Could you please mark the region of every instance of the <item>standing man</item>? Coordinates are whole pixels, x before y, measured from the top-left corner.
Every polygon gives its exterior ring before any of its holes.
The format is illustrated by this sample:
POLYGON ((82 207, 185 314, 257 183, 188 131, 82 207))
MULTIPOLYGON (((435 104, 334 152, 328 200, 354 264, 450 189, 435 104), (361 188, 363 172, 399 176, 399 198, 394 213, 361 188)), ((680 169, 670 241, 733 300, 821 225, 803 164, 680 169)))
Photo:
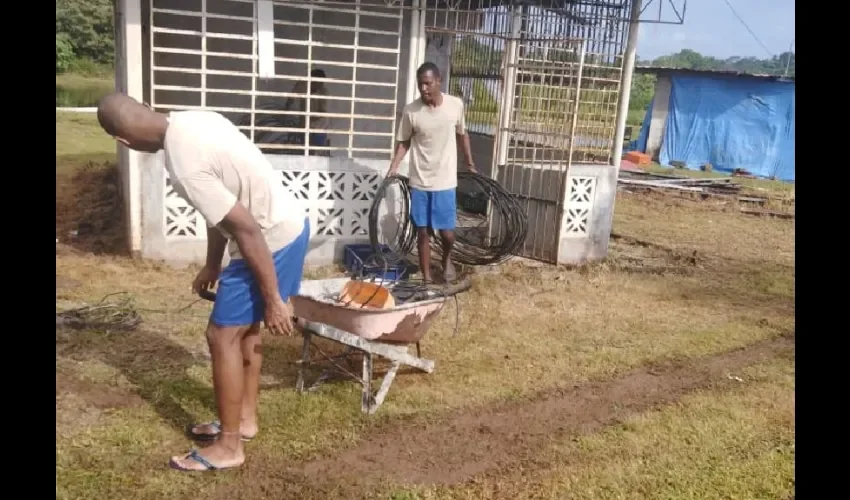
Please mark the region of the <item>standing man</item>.
POLYGON ((257 433, 257 403, 262 356, 260 350, 260 321, 273 333, 291 335, 293 328, 288 298, 298 292, 309 238, 310 226, 292 194, 285 189, 263 154, 238 128, 220 114, 207 111, 185 111, 162 114, 121 93, 113 93, 99 101, 97 117, 103 129, 121 143, 134 150, 153 153, 164 149, 166 169, 177 192, 207 220, 208 230, 206 264, 192 283, 193 292, 210 289, 218 282, 217 295, 206 332, 212 360, 213 381, 219 421, 194 426, 191 431, 196 438, 212 441, 209 447, 172 457, 169 465, 180 470, 200 471, 238 467, 244 462, 243 440, 251 439, 257 433), (225 246, 229 250, 231 261, 225 269, 220 270, 225 246))
MULTIPOLYGON (((307 138, 311 147, 316 146, 323 147, 328 145, 327 133, 323 130, 329 125, 327 119, 324 115, 327 111, 327 89, 323 81, 311 80, 316 78, 323 79, 327 78, 323 69, 313 68, 311 72, 310 96, 309 100, 310 106, 309 116, 299 115, 299 126, 305 129, 309 123, 310 132, 307 138)), ((307 81, 300 80, 293 86, 291 93, 302 95, 299 97, 288 97, 283 108, 288 111, 297 111, 303 113, 307 113, 307 81)), ((328 153, 326 150, 311 154, 323 156, 328 153)))
POLYGON ((461 144, 467 169, 472 172, 477 172, 472 159, 469 138, 465 128, 464 109, 462 101, 458 98, 441 92, 441 75, 436 65, 426 61, 416 71, 418 88, 421 98, 404 107, 396 138, 397 143, 388 174, 395 175, 406 152, 410 151, 411 218, 417 230, 418 250, 420 265, 425 282, 431 282, 429 228, 439 232, 443 247, 443 278, 446 283, 454 280, 456 276, 451 256, 455 240, 457 169, 457 148, 461 144))

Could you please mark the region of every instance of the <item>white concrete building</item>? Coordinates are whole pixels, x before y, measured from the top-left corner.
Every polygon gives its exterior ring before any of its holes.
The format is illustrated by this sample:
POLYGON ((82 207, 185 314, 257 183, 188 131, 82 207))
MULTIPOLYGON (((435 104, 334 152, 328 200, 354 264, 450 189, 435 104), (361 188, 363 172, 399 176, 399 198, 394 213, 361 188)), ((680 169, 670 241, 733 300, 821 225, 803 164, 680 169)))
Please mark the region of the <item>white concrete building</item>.
MULTIPOLYGON (((389 165, 398 116, 405 103, 417 98, 414 71, 426 59, 440 65, 448 92, 453 78, 469 105, 467 112, 477 166, 524 200, 532 226, 522 255, 552 262, 578 263, 603 257, 607 251, 618 163, 612 160, 631 2, 498 0, 116 0, 117 88, 159 110, 206 109, 222 112, 258 144, 302 202, 315 231, 307 263, 324 264, 340 258, 344 244, 368 241, 367 216, 373 195, 389 165), (326 134, 328 144, 312 147, 306 138, 313 132, 326 134), (317 82, 325 88, 325 107, 315 94, 317 82), (310 72, 321 68, 324 78, 310 72)), ((144 257, 175 262, 201 262, 205 253, 205 222, 173 191, 164 169, 162 156, 119 150, 131 250, 144 257)))

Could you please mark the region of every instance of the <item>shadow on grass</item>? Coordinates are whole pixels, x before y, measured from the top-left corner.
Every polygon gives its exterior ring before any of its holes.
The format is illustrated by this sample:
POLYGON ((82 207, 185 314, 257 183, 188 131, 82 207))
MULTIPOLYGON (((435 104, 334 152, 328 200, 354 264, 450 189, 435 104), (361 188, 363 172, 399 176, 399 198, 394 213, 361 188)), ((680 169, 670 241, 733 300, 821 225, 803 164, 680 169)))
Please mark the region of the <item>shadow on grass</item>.
POLYGON ((162 419, 181 431, 189 424, 194 422, 195 417, 186 411, 183 404, 187 400, 195 400, 206 409, 215 410, 214 394, 210 387, 188 376, 188 369, 199 362, 195 356, 183 347, 162 336, 141 330, 130 332, 117 332, 113 333, 64 329, 56 329, 56 355, 77 360, 95 359, 120 371, 136 389, 136 393, 148 403, 162 419))

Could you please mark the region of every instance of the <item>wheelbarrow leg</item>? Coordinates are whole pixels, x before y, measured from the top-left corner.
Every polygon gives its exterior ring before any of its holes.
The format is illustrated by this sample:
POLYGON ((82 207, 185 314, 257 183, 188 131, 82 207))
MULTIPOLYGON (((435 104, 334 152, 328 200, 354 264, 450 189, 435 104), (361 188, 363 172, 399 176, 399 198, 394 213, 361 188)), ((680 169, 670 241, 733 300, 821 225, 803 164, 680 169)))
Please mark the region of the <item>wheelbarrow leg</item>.
POLYGON ((372 354, 368 352, 364 352, 363 358, 362 379, 362 396, 361 409, 363 413, 371 413, 372 403, 372 396, 371 385, 373 370, 373 363, 372 354))
POLYGON ((383 402, 398 371, 402 363, 395 361, 385 375, 374 399, 371 407, 368 413, 370 414, 374 414, 383 402))
POLYGON ((296 393, 303 393, 304 389, 306 365, 309 363, 310 353, 311 334, 308 329, 303 329, 302 332, 303 341, 301 362, 299 363, 296 384, 296 393))

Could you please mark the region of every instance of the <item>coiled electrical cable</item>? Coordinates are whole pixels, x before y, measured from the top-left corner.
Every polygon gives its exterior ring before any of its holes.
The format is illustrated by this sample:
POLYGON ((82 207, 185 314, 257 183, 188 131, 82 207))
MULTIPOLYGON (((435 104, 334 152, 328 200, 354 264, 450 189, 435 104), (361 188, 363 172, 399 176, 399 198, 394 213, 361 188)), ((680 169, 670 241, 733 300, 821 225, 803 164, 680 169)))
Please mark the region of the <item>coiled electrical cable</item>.
POLYGON ((455 244, 452 253, 452 260, 457 263, 473 266, 491 265, 500 263, 515 255, 525 241, 528 228, 528 218, 524 209, 514 196, 506 190, 495 180, 477 173, 468 172, 457 172, 458 180, 471 183, 490 200, 489 218, 490 226, 496 229, 483 242, 466 237, 465 232, 456 231, 455 244))
MULTIPOLYGON (((400 263, 410 255, 416 243, 416 232, 410 217, 410 191, 408 177, 396 174, 385 178, 376 191, 369 212, 368 227, 370 242, 374 254, 372 258, 378 261, 379 265, 391 265, 400 263), (380 206, 387 201, 390 188, 395 185, 399 189, 401 210, 395 217, 398 228, 395 235, 389 237, 387 241, 383 243, 389 250, 382 249, 382 243, 378 241, 380 206)), ((390 218, 393 214, 387 214, 390 218)))
MULTIPOLYGON (((515 197, 494 180, 477 173, 467 172, 457 172, 458 180, 472 183, 478 192, 483 193, 490 203, 489 223, 498 229, 485 238, 474 238, 465 231, 455 231, 455 243, 452 253, 452 261, 459 264, 478 266, 498 264, 515 255, 525 240, 528 228, 527 214, 515 197)), ((411 255, 416 245, 416 231, 410 219, 410 189, 408 179, 400 175, 394 175, 386 178, 379 187, 374 197, 369 216, 369 229, 370 241, 377 259, 385 260, 389 263, 397 263, 411 255), (379 208, 385 201, 389 187, 396 184, 401 192, 401 211, 397 219, 399 230, 385 244, 390 251, 381 251, 381 246, 378 240, 378 218, 379 208)), ((432 251, 442 256, 442 242, 438 233, 431 240, 432 251)))

